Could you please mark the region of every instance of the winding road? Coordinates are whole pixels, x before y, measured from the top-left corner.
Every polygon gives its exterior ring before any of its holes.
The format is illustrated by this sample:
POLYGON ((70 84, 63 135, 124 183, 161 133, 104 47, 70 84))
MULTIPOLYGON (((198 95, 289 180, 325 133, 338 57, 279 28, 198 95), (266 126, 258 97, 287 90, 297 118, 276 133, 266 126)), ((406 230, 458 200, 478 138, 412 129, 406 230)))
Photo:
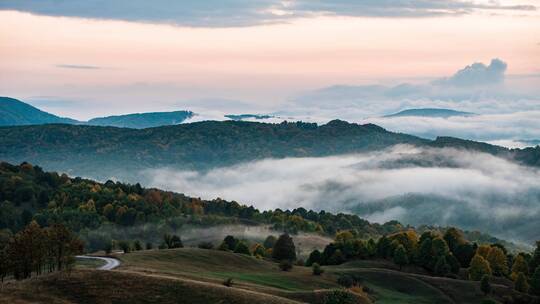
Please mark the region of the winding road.
POLYGON ((101 270, 112 270, 120 265, 120 261, 119 260, 114 258, 104 257, 91 256, 79 255, 81 256, 76 256, 76 258, 83 259, 94 259, 104 261, 106 264, 96 269, 101 270))

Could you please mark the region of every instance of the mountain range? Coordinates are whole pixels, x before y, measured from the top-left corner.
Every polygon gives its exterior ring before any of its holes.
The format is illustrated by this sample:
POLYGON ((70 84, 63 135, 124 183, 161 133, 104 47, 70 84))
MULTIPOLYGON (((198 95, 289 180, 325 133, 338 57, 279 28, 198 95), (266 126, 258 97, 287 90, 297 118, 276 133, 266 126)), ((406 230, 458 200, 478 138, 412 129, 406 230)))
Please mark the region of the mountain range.
POLYGON ((392 114, 383 116, 388 118, 395 117, 435 117, 446 118, 456 116, 470 116, 475 115, 474 113, 458 111, 449 109, 435 108, 421 108, 417 109, 409 109, 405 110, 392 114))
POLYGON ((79 121, 74 119, 59 117, 55 115, 45 112, 19 100, 7 97, 0 97, 0 126, 38 125, 56 123, 69 124, 104 126, 112 126, 116 127, 141 129, 166 125, 172 125, 181 123, 193 116, 192 111, 184 111, 162 112, 140 113, 94 118, 87 121, 79 121))

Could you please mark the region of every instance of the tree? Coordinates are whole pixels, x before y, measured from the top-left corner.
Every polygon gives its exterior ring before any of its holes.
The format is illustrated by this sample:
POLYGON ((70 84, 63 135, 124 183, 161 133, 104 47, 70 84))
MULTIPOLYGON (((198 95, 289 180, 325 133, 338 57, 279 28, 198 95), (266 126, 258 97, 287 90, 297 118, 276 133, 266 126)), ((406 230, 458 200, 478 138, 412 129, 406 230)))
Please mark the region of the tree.
POLYGON ((271 235, 269 235, 265 240, 263 244, 264 247, 267 248, 273 248, 277 239, 275 236, 271 235))
POLYGON ((472 280, 477 281, 481 280, 484 275, 491 275, 491 269, 488 262, 480 255, 476 254, 471 261, 470 266, 468 270, 469 274, 469 279, 472 280))
POLYGON ((489 276, 487 275, 483 275, 480 282, 480 288, 484 295, 488 295, 491 291, 491 285, 489 281, 489 276))
POLYGON ((323 304, 353 304, 358 303, 358 299, 351 293, 345 290, 340 289, 336 289, 331 291, 324 296, 323 304))
POLYGON ((134 246, 133 246, 135 251, 139 251, 143 249, 141 242, 139 240, 135 240, 137 241, 134 241, 134 246))
POLYGON ((279 261, 284 260, 294 261, 296 258, 296 249, 293 241, 291 237, 287 234, 282 234, 278 239, 275 244, 273 248, 272 254, 272 258, 279 261))
POLYGON ((487 256, 487 260, 489 263, 492 270, 492 273, 497 276, 503 276, 507 274, 508 272, 508 265, 507 258, 503 251, 503 250, 498 247, 491 247, 491 248, 487 256))
POLYGON ((123 252, 127 254, 128 253, 130 253, 131 249, 131 247, 128 241, 120 241, 118 244, 118 245, 123 252))
POLYGON ((420 242, 420 246, 418 252, 417 259, 419 264, 424 267, 432 270, 432 261, 433 257, 432 252, 432 239, 427 237, 420 242))
POLYGON ((454 255, 450 253, 450 254, 446 256, 446 262, 447 260, 449 267, 450 265, 450 271, 455 274, 459 274, 460 267, 460 263, 459 262, 454 255))
POLYGON ((235 237, 231 235, 227 235, 224 239, 223 242, 226 246, 227 245, 228 250, 234 250, 236 247, 239 241, 239 240, 235 238, 235 237))
POLYGON ((317 275, 317 276, 322 274, 324 271, 321 266, 317 263, 313 263, 312 267, 312 271, 313 275, 317 275))
MULTIPOLYGON (((530 293, 537 296, 540 296, 540 266, 538 266, 531 277, 530 282, 530 293)), ((537 244, 538 246, 538 241, 537 244)))
POLYGON ((402 269, 402 266, 408 264, 409 262, 408 258, 407 253, 403 245, 400 244, 396 249, 394 252, 394 256, 393 259, 394 263, 398 265, 400 270, 402 269))
POLYGON ((462 232, 457 229, 453 227, 449 228, 449 230, 448 228, 443 236, 443 238, 446 242, 451 252, 454 253, 457 248, 460 244, 465 243, 465 240, 462 232))
POLYGON ((234 248, 234 253, 244 254, 247 255, 251 255, 250 250, 249 252, 249 247, 243 241, 239 241, 237 244, 235 250, 234 248))
POLYGON ((266 250, 264 246, 258 243, 257 243, 253 246, 253 250, 252 251, 254 256, 259 257, 264 257, 266 253, 266 250))
POLYGON ((459 244, 454 251, 454 255, 457 259, 462 267, 467 268, 470 266, 470 262, 473 257, 475 254, 475 248, 473 244, 467 243, 462 243, 464 244, 459 244))
POLYGON ((293 264, 291 260, 281 260, 279 263, 279 268, 283 271, 288 271, 292 269, 293 268, 293 264))
POLYGON ((183 244, 180 237, 176 235, 164 234, 164 242, 169 249, 179 248, 183 248, 183 244))
POLYGON ((528 275, 529 271, 528 265, 523 255, 522 254, 518 254, 514 260, 513 263, 511 271, 511 277, 514 281, 516 280, 519 273, 523 273, 524 275, 528 275))
POLYGON ((532 271, 536 269, 536 268, 540 266, 540 241, 537 241, 536 243, 536 247, 529 262, 529 269, 532 271))
POLYGON ((322 256, 319 250, 315 249, 315 250, 311 252, 306 262, 306 266, 312 266, 312 264, 316 263, 321 264, 322 256))
POLYGON ((529 285, 527 281, 527 278, 523 272, 519 272, 517 275, 515 282, 514 287, 515 290, 520 292, 527 293, 529 289, 529 285))
POLYGON ((445 256, 439 256, 435 265, 434 270, 435 275, 442 276, 444 276, 448 274, 451 270, 450 265, 449 265, 445 256))

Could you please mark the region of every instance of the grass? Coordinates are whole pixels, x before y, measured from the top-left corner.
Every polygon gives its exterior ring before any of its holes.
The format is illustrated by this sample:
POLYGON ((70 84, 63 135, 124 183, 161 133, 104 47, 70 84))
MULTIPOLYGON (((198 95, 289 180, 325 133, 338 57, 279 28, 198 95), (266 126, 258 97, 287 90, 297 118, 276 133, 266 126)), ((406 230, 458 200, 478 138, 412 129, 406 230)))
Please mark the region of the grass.
POLYGON ((96 269, 106 264, 104 261, 96 259, 76 259, 75 266, 76 269, 96 269))

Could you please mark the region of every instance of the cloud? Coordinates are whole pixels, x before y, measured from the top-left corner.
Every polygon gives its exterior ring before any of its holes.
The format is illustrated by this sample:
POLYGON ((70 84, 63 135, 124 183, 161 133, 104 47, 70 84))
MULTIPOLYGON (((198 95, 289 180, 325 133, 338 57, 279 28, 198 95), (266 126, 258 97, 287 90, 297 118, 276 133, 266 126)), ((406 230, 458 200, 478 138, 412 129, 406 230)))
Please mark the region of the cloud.
POLYGON ((369 220, 381 222, 393 219, 416 225, 423 224, 455 225, 467 229, 477 229, 503 237, 526 242, 532 242, 540 228, 540 172, 536 169, 522 167, 508 161, 485 154, 446 149, 421 149, 408 146, 397 146, 391 149, 374 153, 343 156, 338 157, 269 159, 204 172, 176 171, 164 168, 146 171, 142 174, 148 177, 152 185, 192 195, 203 195, 208 199, 218 197, 237 201, 263 209, 303 207, 318 210, 355 212, 369 220))
POLYGON ((256 1, 244 0, 222 0, 188 1, 159 0, 150 2, 141 0, 121 1, 78 0, 68 1, 40 0, 2 0, 0 4, 0 9, 27 11, 32 13, 46 15, 134 21, 166 23, 188 26, 223 27, 232 26, 246 26, 270 23, 285 22, 293 18, 321 15, 355 16, 372 17, 417 17, 466 14, 481 10, 500 10, 529 11, 537 9, 532 5, 503 5, 492 2, 488 4, 481 4, 471 1, 445 0, 440 1, 422 0, 405 1, 377 0, 358 1, 348 0, 325 1, 321 0, 260 0, 256 1))
POLYGON ((54 66, 58 68, 77 69, 89 69, 87 70, 101 69, 101 67, 97 66, 86 65, 68 64, 58 64, 54 66))
POLYGON ((465 86, 465 87, 481 85, 494 85, 502 83, 504 80, 507 67, 507 63, 499 59, 492 59, 488 67, 482 63, 475 63, 460 70, 451 77, 438 80, 434 82, 434 84, 441 85, 448 85, 461 87, 465 86))

